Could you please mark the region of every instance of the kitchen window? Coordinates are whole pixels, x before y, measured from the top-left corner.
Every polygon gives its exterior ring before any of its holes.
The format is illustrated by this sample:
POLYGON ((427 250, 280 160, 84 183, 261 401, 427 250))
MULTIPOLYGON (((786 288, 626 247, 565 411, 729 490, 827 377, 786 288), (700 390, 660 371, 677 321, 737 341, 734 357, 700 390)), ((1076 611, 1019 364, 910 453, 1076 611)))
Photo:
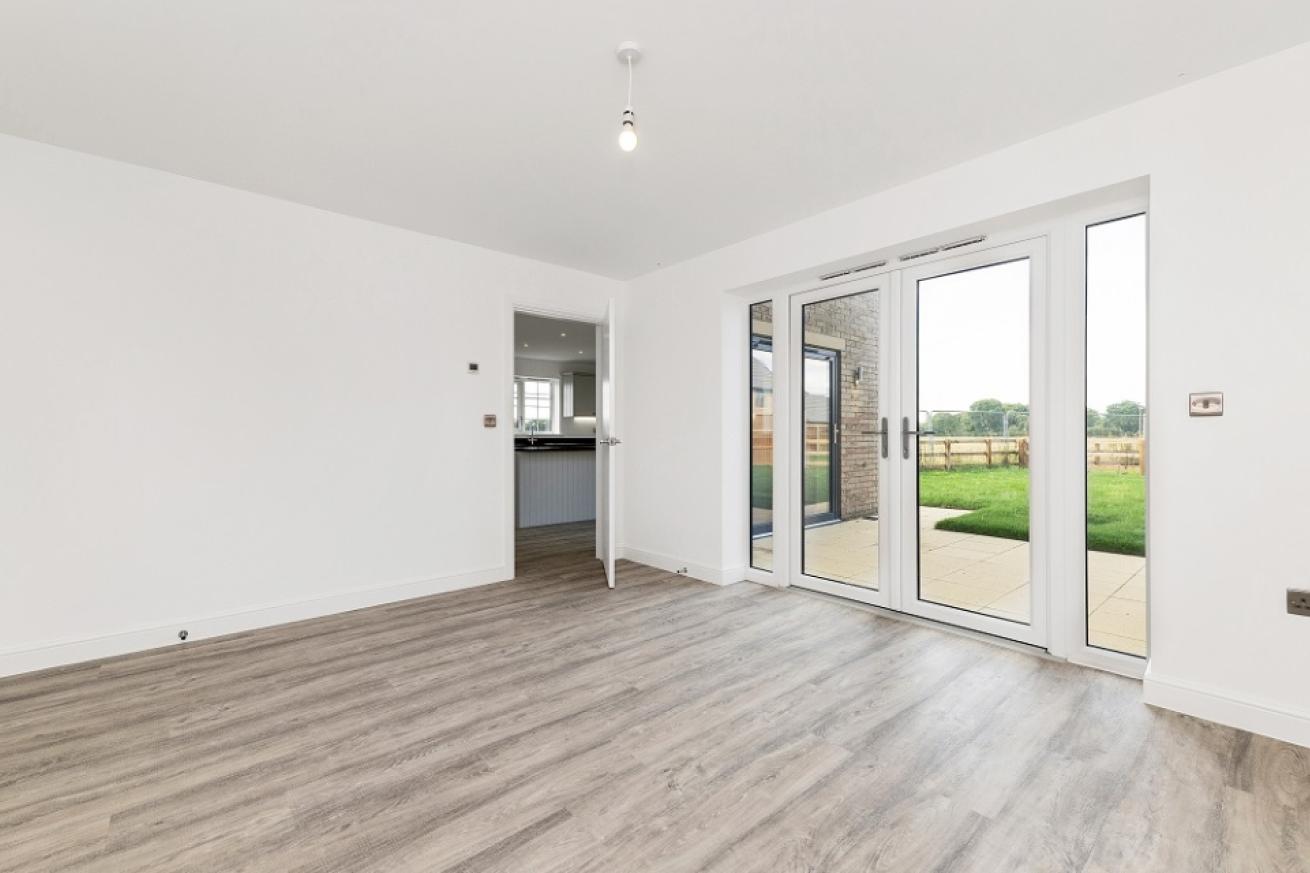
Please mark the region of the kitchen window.
POLYGON ((515 376, 514 384, 515 431, 519 433, 560 433, 560 396, 559 379, 515 376))

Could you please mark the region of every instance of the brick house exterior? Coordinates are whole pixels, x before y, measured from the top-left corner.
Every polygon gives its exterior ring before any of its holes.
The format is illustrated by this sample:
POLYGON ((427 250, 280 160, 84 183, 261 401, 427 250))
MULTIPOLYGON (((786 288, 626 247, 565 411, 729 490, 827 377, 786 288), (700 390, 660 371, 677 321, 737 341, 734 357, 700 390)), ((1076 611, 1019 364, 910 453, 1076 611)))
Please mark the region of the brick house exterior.
MULTIPOLYGON (((878 391, 879 351, 879 291, 874 291, 805 305, 804 315, 807 346, 837 352, 839 365, 840 416, 839 447, 840 469, 840 517, 844 520, 878 515, 878 459, 879 395, 878 391)), ((756 307, 753 314, 756 324, 772 322, 770 307, 756 307)), ((757 335, 773 332, 763 328, 752 330, 757 335)))

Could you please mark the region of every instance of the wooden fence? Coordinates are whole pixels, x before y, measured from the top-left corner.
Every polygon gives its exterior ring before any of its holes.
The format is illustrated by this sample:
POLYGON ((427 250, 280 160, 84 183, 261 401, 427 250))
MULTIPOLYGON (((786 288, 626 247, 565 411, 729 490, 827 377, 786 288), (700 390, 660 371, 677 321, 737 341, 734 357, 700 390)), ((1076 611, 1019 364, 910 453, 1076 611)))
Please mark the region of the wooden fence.
MULTIPOLYGON (((957 437, 925 436, 919 440, 920 467, 924 469, 948 470, 973 467, 1029 466, 1029 437, 984 437, 962 436, 957 437)), ((1087 464, 1094 469, 1146 473, 1145 439, 1141 437, 1092 437, 1087 439, 1087 464)), ((827 425, 812 425, 806 428, 804 446, 807 457, 815 458, 829 451, 827 425)), ((772 457, 772 431, 763 430, 752 432, 753 458, 767 459, 772 457)), ((870 451, 877 451, 876 440, 870 447, 870 451)), ((899 434, 892 433, 891 439, 899 441, 899 434)))
POLYGON ((1146 473, 1145 437, 1092 437, 1087 440, 1088 464, 1090 468, 1146 473))
POLYGON ((919 439, 919 456, 921 469, 933 469, 950 470, 968 467, 1028 466, 1029 456, 1029 437, 934 437, 924 436, 919 439))
MULTIPOLYGON (((922 437, 919 446, 920 466, 924 469, 938 469, 949 470, 970 467, 1028 466, 1030 448, 1029 437, 922 437)), ((1142 437, 1128 438, 1093 437, 1087 440, 1087 460, 1090 468, 1145 473, 1145 441, 1142 437)))

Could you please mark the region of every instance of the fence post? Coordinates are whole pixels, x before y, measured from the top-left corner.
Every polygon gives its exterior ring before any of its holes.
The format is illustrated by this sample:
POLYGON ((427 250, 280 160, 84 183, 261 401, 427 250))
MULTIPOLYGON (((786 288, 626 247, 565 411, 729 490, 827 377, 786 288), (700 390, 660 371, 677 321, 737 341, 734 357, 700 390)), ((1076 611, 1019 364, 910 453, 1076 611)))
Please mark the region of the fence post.
POLYGON ((985 440, 986 464, 988 468, 993 467, 993 449, 992 440, 990 437, 985 440))
POLYGON ((944 448, 944 468, 949 471, 951 468, 951 442, 950 438, 943 440, 944 448))

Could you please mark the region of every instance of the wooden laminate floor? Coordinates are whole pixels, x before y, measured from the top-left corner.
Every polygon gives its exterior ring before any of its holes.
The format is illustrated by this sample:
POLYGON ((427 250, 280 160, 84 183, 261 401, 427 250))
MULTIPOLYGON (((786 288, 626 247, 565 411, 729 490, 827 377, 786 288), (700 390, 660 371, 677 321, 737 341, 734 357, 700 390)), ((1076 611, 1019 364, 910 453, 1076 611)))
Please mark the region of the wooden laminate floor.
POLYGON ((523 532, 519 580, 95 664, 0 682, 0 871, 468 871, 649 873, 653 871, 1169 871, 1310 871, 1310 751, 1142 706, 1138 684, 800 595, 747 584, 721 588, 625 563, 618 590, 607 591, 591 550, 590 525, 523 532))

